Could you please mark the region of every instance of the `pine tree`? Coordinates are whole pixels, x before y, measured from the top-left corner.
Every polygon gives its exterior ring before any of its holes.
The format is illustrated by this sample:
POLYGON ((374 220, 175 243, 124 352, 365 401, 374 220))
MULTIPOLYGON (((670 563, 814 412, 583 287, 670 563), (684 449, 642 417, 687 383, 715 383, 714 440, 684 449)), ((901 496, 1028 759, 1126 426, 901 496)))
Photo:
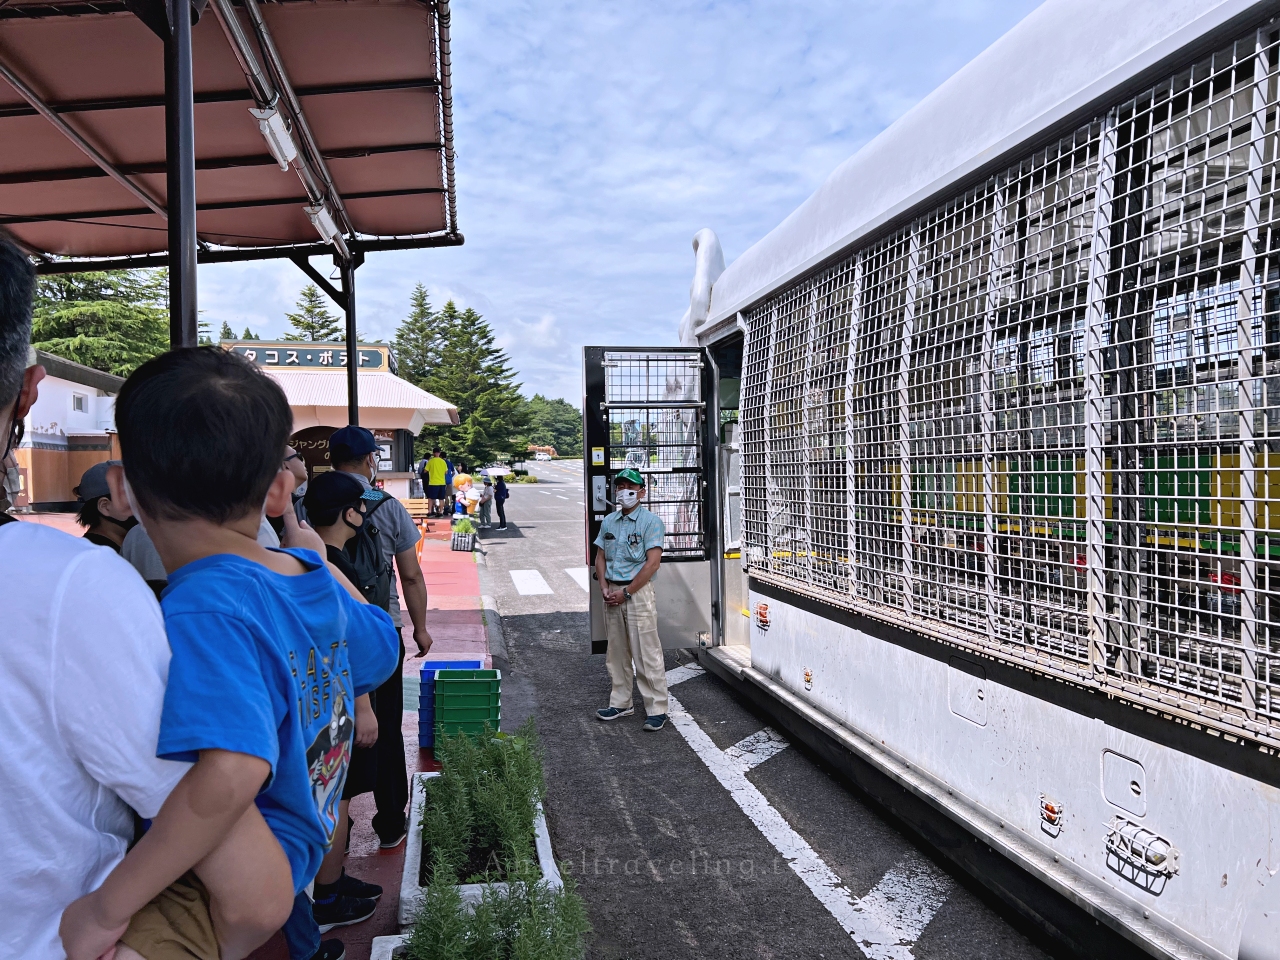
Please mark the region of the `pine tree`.
POLYGON ((323 295, 315 285, 309 284, 302 289, 296 305, 297 312, 285 314, 294 331, 285 334, 283 340, 290 341, 324 342, 341 340, 341 330, 337 317, 327 311, 323 295))
POLYGON ((442 449, 456 460, 474 469, 485 466, 497 456, 513 452, 526 424, 525 403, 506 354, 496 347, 494 333, 482 317, 470 307, 460 313, 452 300, 437 315, 445 332, 438 362, 425 386, 429 391, 457 406, 460 424, 437 437, 442 449))
POLYGON ((220 336, 220 340, 227 341, 235 340, 235 336, 227 321, 224 320, 221 327, 220 336))
POLYGON ((34 304, 32 345, 50 353, 118 376, 127 376, 147 360, 169 349, 166 270, 127 270, 121 271, 41 276, 34 304))
POLYGON ((431 308, 426 289, 422 283, 417 283, 411 295, 410 312, 405 321, 398 326, 392 344, 398 365, 398 376, 420 386, 425 386, 439 361, 445 327, 438 314, 431 308))
POLYGON ((258 340, 261 338, 252 332, 248 327, 246 327, 242 338, 244 340, 258 340))

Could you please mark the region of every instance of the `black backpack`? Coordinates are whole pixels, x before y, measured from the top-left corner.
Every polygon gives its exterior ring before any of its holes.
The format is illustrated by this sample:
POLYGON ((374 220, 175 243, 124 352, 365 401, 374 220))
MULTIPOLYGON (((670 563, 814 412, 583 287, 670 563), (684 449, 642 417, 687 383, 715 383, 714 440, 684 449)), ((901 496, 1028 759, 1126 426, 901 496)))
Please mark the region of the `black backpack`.
POLYGON ((362 497, 367 505, 363 523, 346 545, 345 552, 356 573, 355 585, 370 604, 389 610, 391 588, 393 572, 391 562, 383 553, 379 538, 379 531, 372 521, 374 513, 380 506, 393 498, 389 494, 379 491, 369 491, 362 497))

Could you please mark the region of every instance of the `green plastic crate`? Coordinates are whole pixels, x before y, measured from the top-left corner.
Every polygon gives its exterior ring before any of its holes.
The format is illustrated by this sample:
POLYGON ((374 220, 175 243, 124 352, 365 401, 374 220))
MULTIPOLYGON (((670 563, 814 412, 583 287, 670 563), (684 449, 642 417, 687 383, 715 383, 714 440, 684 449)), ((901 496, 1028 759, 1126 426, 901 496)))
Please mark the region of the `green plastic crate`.
POLYGON ((435 728, 437 735, 445 734, 452 735, 462 732, 473 734, 483 733, 486 722, 493 731, 499 729, 501 717, 501 699, 500 695, 501 673, 497 670, 442 670, 437 672, 435 686, 435 728))
POLYGON ((496 730, 502 715, 499 704, 479 706, 457 706, 437 707, 435 716, 437 722, 449 723, 457 721, 466 721, 483 722, 488 720, 496 730))
MULTIPOLYGON (((468 721, 461 721, 450 723, 437 721, 435 729, 435 735, 437 739, 446 735, 452 736, 462 733, 473 735, 481 735, 485 732, 486 722, 468 721)), ((491 731, 497 731, 498 727, 496 723, 488 722, 488 726, 491 731)))

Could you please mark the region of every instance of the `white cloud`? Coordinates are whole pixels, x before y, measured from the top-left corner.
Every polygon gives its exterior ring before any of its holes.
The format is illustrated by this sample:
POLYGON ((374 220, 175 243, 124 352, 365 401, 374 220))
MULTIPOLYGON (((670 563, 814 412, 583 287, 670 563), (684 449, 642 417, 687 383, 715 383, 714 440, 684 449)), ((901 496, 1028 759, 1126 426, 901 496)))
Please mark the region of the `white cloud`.
MULTIPOLYGON (((486 315, 529 391, 580 399, 580 346, 589 343, 672 343, 692 275, 691 237, 702 226, 716 229, 730 261, 781 221, 843 160, 1039 4, 1037 0, 807 0, 630 4, 561 0, 489 0, 454 5, 453 32, 459 216, 465 247, 372 254, 357 276, 360 328, 386 340, 405 313, 414 283, 424 282, 436 306, 451 298, 486 315)), ((305 278, 288 262, 202 267, 201 296, 207 320, 275 335, 305 278)))

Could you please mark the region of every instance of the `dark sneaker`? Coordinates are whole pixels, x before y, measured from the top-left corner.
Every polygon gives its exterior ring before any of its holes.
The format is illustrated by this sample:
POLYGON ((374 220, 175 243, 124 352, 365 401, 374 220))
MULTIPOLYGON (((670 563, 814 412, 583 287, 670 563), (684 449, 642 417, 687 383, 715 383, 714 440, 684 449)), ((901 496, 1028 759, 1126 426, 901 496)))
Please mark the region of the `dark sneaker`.
POLYGON ((633 715, 634 711, 632 707, 621 709, 610 706, 596 711, 597 719, 606 722, 633 715))
POLYGON ((655 732, 660 730, 666 725, 667 719, 667 714, 647 717, 641 728, 647 732, 655 732))
POLYGON ((331 888, 326 888, 326 892, 331 891, 338 894, 357 899, 379 900, 383 892, 383 888, 379 885, 361 880, 346 873, 345 868, 338 881, 333 884, 331 888))
POLYGON ((330 939, 321 942, 318 950, 311 959, 313 960, 345 960, 345 947, 342 941, 338 939, 330 939))
POLYGON ((376 901, 371 899, 359 899, 343 895, 336 895, 326 901, 317 901, 313 903, 313 915, 320 932, 324 933, 336 927, 356 924, 369 918, 376 910, 376 901))
POLYGON ((385 850, 394 848, 400 845, 407 837, 407 830, 402 830, 399 835, 388 839, 384 839, 380 840, 380 848, 385 850))

